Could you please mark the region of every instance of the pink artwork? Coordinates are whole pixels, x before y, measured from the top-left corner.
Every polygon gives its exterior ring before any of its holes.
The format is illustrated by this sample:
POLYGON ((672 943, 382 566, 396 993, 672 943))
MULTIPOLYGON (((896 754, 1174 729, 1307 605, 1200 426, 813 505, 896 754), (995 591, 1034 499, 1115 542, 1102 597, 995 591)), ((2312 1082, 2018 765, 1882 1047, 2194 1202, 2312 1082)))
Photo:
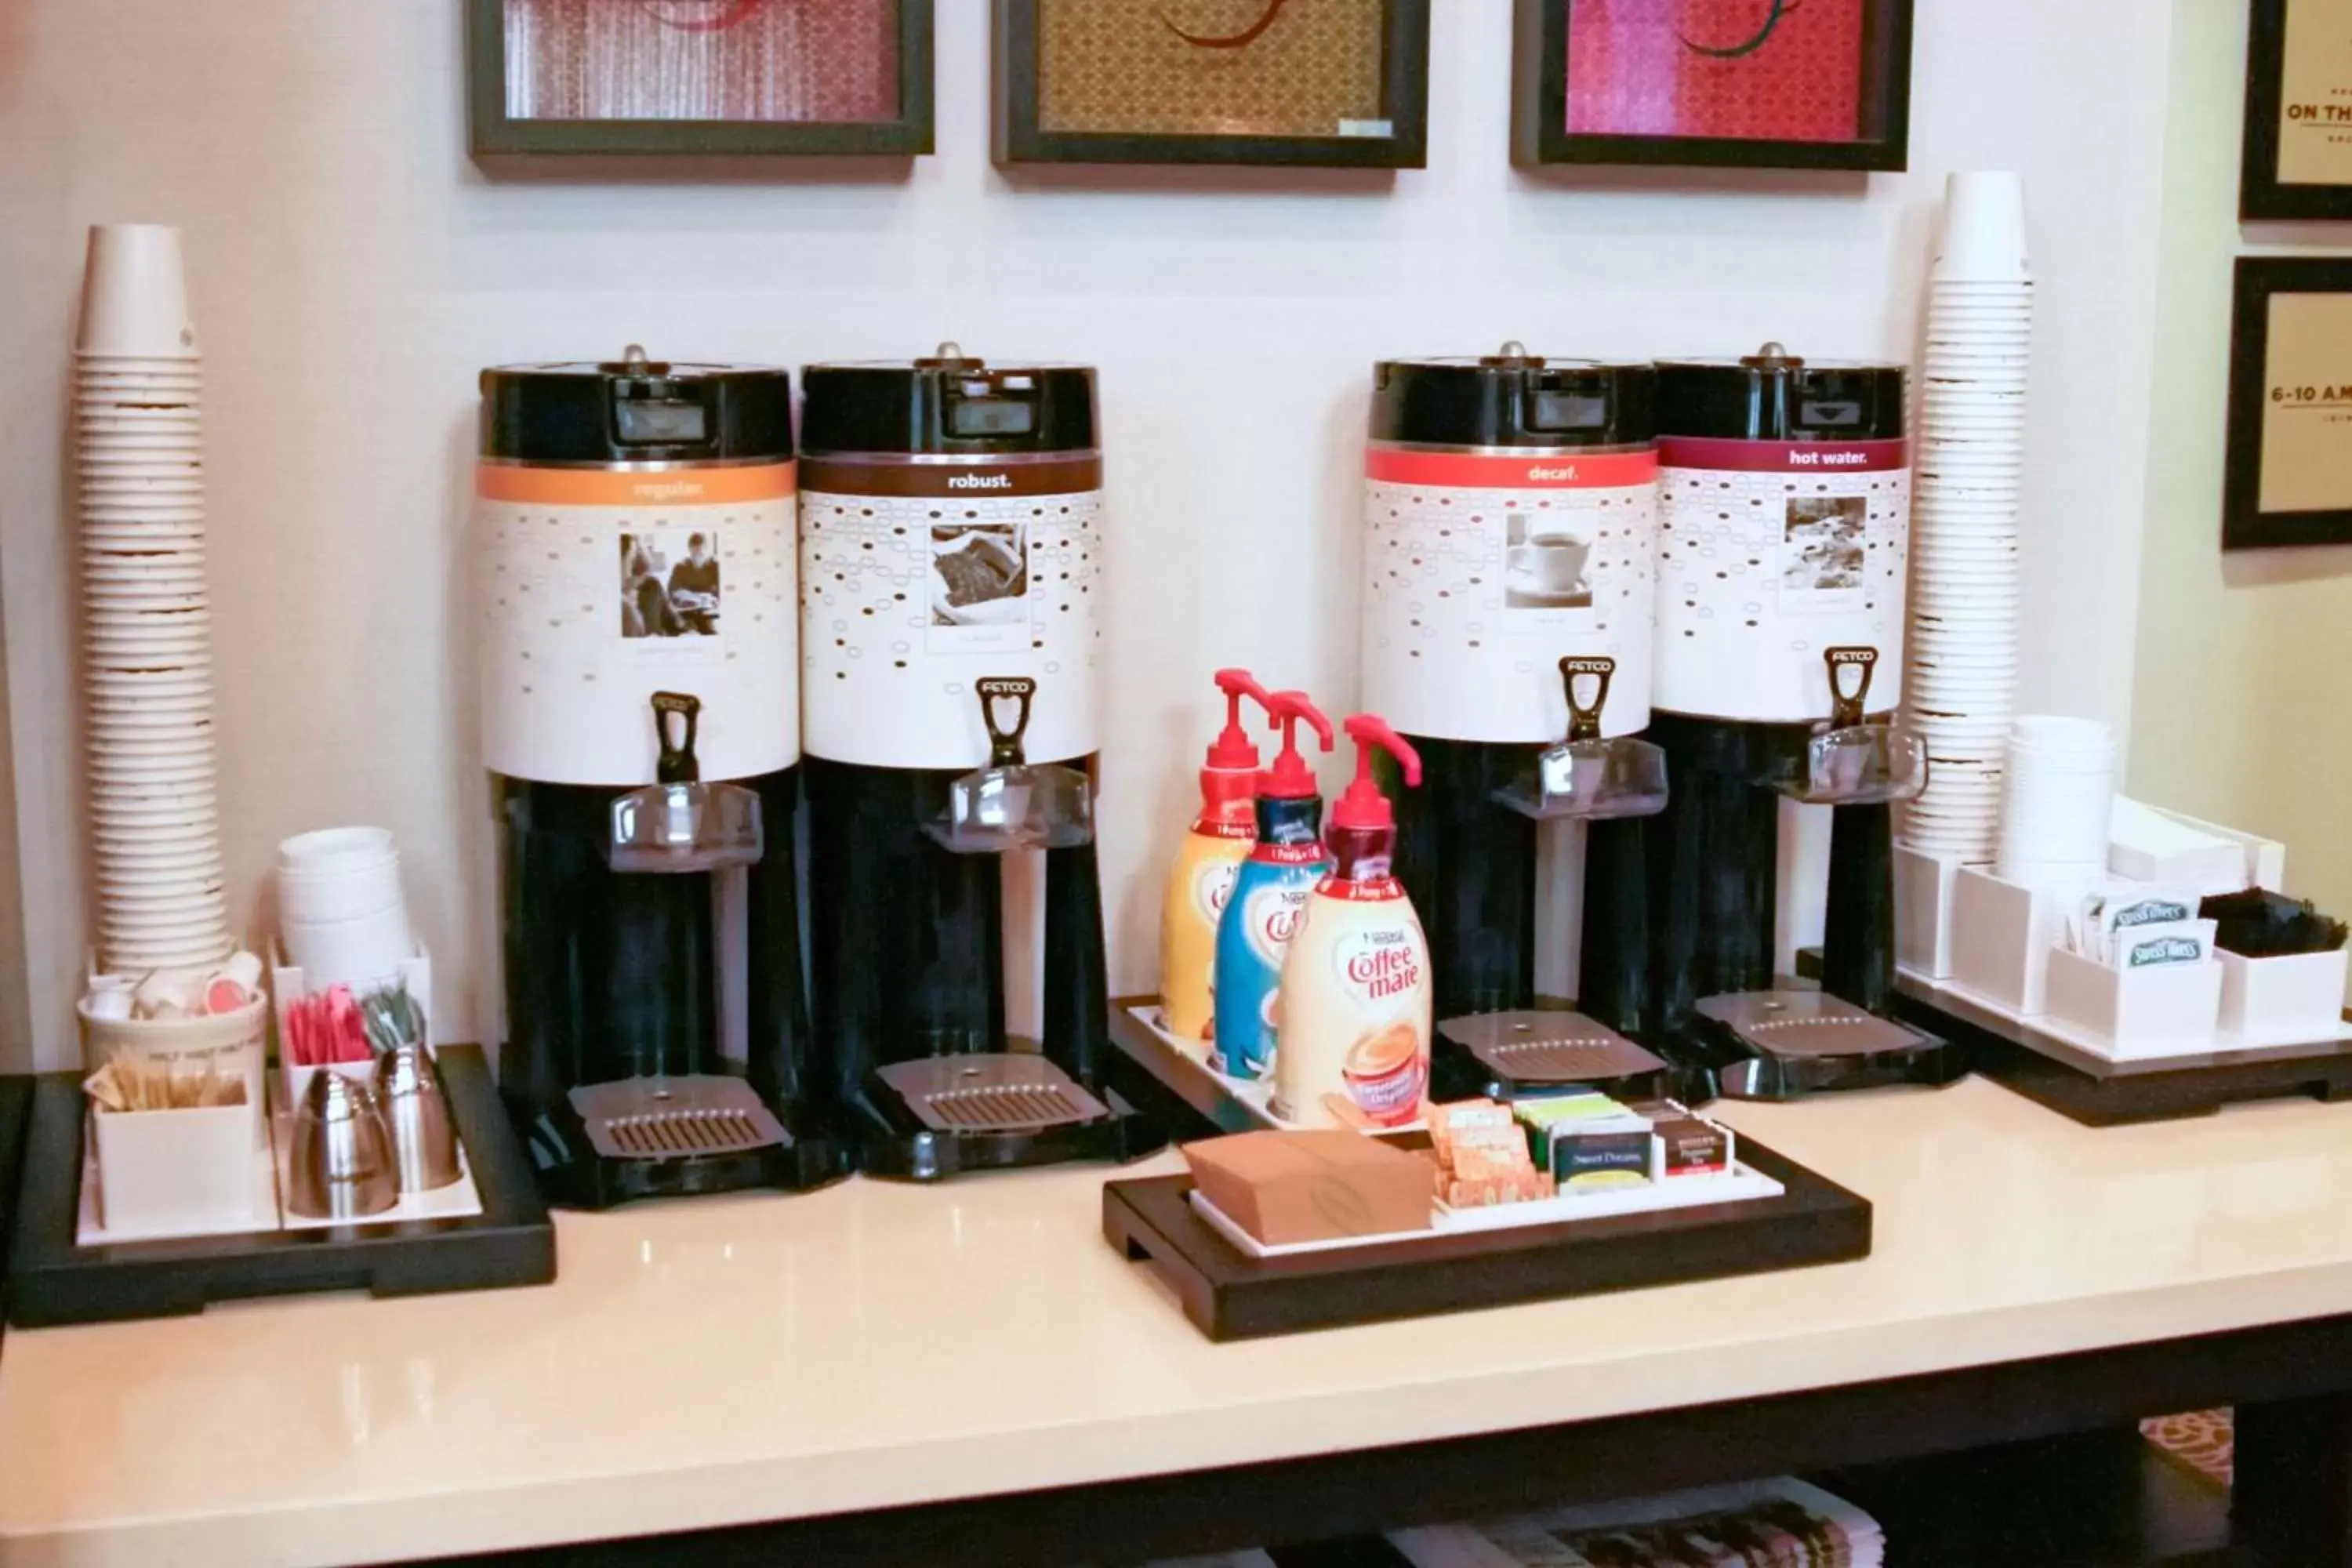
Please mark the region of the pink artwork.
POLYGON ((1574 0, 1569 39, 1567 127, 1570 133, 1834 142, 1864 137, 1862 94, 1869 0, 1574 0))
POLYGON ((898 115, 898 0, 504 0, 507 113, 512 119, 887 122, 898 115))

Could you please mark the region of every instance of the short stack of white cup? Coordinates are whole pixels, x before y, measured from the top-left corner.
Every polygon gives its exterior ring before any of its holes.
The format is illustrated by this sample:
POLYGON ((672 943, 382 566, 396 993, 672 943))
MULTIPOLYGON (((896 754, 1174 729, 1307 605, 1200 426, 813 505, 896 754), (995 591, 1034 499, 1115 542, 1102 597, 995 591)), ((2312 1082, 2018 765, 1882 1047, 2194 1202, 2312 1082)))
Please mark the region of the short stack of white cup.
POLYGON ((2021 184, 2014 174, 1955 174, 1948 185, 1943 247, 1932 277, 1915 466, 1910 647, 1905 672, 1906 723, 1927 749, 1930 764, 1926 789, 1903 813, 1901 841, 1918 851, 1981 866, 1994 857, 2005 748, 2014 708, 2019 654, 2018 512, 2022 472, 2032 308, 2021 184))
POLYGON ((2000 816, 1997 872, 2003 879, 2028 887, 2075 887, 2095 882, 2106 874, 2116 765, 2116 742, 2110 726, 2094 720, 2056 716, 2020 716, 2011 727, 2000 816))
POLYGON ((291 837, 279 844, 277 877, 280 934, 288 961, 302 972, 304 990, 313 994, 341 984, 362 992, 400 978, 403 963, 414 954, 414 943, 400 872, 400 859, 389 829, 360 826, 325 829, 291 837))
POLYGON ((91 228, 76 359, 75 429, 82 559, 89 792, 97 878, 100 965, 110 973, 215 966, 232 953, 219 830, 206 582, 200 419, 201 362, 189 312, 177 230, 154 225, 104 225, 91 228))

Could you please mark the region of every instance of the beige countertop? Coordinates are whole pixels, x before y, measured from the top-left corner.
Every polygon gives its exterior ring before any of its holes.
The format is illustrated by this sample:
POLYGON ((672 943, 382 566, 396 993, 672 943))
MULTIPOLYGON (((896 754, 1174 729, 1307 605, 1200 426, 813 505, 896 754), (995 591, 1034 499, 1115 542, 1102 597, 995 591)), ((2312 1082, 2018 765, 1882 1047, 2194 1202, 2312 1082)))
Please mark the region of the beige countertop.
POLYGON ((1200 1337, 1144 1271, 1123 1263, 1098 1237, 1099 1168, 1027 1173, 924 1188, 857 1181, 807 1197, 728 1197, 560 1218, 560 1282, 541 1289, 385 1301, 321 1298, 218 1309, 198 1319, 9 1333, 0 1352, 0 1564, 326 1563, 558 1542, 967 1497, 1650 1410, 2352 1311, 2352 1108, 2284 1101, 2197 1121, 2091 1132, 1979 1079, 1939 1093, 1901 1092, 1793 1107, 1730 1107, 1727 1120, 1876 1203, 1876 1251, 1864 1263, 1217 1347, 1200 1337))

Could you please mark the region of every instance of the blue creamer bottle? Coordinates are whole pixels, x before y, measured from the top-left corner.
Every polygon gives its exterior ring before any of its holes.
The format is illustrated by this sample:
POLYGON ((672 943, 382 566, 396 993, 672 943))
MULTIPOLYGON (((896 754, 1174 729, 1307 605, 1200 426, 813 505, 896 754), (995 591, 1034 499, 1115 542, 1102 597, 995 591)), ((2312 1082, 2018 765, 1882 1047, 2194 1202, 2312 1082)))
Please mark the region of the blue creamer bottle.
POLYGON ((1220 922, 1215 959, 1213 1067, 1234 1078, 1262 1081, 1274 1075, 1276 1049, 1276 1002, 1285 953, 1308 898, 1333 863, 1321 840, 1322 803, 1315 775, 1296 745, 1296 728, 1302 720, 1314 729, 1326 753, 1334 748, 1334 727, 1302 691, 1276 691, 1265 705, 1283 734, 1283 747, 1271 767, 1260 775, 1255 805, 1256 843, 1239 870, 1220 922))

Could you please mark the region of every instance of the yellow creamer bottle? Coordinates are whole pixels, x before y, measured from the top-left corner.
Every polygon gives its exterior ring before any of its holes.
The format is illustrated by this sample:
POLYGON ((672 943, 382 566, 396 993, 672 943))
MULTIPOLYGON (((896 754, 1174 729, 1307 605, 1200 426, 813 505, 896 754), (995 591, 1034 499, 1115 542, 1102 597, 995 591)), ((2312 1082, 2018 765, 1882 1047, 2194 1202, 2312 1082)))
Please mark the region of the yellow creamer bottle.
POLYGON ((1409 1124, 1424 1114, 1432 1047, 1433 1002, 1427 942, 1420 921, 1392 868, 1397 834, 1392 807, 1371 774, 1372 752, 1382 748, 1397 759, 1408 785, 1419 785, 1422 767, 1417 753, 1384 720, 1361 713, 1345 721, 1344 731, 1358 745, 1358 773, 1331 811, 1324 839, 1335 864, 1310 896, 1285 955, 1278 995, 1275 1114, 1288 1123, 1309 1127, 1393 1128, 1409 1124))
POLYGON ((1265 705, 1269 694, 1246 670, 1229 668, 1217 671, 1214 681, 1228 701, 1227 723, 1209 751, 1199 776, 1202 804, 1175 858, 1165 887, 1160 939, 1160 994, 1164 1021, 1170 1031, 1186 1041, 1207 1041, 1213 1026, 1213 975, 1220 922, 1241 864, 1251 853, 1255 838, 1254 795, 1261 756, 1241 721, 1244 697, 1265 705))

